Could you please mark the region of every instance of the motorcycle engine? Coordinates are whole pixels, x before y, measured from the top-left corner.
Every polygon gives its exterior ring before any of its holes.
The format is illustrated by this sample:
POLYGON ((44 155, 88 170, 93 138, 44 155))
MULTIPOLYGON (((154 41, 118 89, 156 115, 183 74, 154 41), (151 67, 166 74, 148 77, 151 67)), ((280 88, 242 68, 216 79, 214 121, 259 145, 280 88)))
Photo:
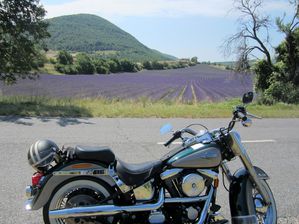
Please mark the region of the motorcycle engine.
MULTIPOLYGON (((162 176, 166 186, 166 192, 170 197, 175 198, 194 197, 203 196, 206 192, 207 187, 212 183, 213 179, 208 177, 209 176, 202 175, 198 172, 194 170, 190 171, 185 170, 177 171, 175 168, 173 171, 174 175, 164 175, 167 177, 162 176)), ((164 209, 166 218, 170 220, 174 223, 187 223, 194 222, 199 216, 202 209, 204 205, 204 202, 194 203, 182 203, 174 204, 176 203, 165 204, 164 209)), ((171 170, 167 170, 165 174, 172 174, 171 170)))
POLYGON ((189 197, 194 197, 198 196, 204 191, 205 187, 205 179, 201 176, 200 175, 195 173, 191 173, 183 177, 181 185, 182 190, 185 195, 189 197))

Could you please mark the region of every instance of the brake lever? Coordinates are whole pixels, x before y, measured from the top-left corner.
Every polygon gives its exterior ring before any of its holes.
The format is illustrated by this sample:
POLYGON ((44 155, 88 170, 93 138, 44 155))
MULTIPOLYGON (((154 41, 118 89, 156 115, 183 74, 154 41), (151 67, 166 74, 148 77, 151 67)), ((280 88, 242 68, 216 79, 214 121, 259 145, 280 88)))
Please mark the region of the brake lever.
POLYGON ((261 119, 263 118, 256 115, 252 114, 248 112, 247 111, 247 116, 250 116, 252 118, 261 119))

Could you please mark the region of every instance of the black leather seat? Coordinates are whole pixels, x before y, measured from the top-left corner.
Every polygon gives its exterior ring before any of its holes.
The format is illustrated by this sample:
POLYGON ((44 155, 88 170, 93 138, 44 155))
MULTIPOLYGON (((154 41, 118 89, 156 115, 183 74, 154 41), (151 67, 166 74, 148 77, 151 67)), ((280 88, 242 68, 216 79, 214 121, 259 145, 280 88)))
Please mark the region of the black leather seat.
POLYGON ((111 149, 107 147, 98 147, 80 146, 76 146, 75 149, 76 158, 79 159, 84 160, 88 160, 101 162, 105 164, 109 164, 115 161, 115 156, 111 149))
POLYGON ((126 185, 133 186, 137 186, 152 178, 154 175, 162 170, 162 161, 158 160, 159 161, 154 161, 138 164, 129 164, 124 162, 120 160, 117 160, 116 171, 119 177, 126 185))

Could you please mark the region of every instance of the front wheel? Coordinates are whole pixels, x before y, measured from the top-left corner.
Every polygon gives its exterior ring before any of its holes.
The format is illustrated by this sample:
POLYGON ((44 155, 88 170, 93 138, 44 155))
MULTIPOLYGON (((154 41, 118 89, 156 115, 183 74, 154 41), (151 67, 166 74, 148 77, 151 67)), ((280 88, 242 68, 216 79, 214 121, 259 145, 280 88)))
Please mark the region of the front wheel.
POLYGON ((277 212, 275 200, 272 192, 269 186, 266 181, 267 180, 261 180, 262 185, 265 189, 269 196, 270 200, 270 204, 266 205, 264 201, 262 196, 256 188, 251 185, 251 190, 249 187, 248 192, 248 197, 251 197, 253 201, 253 207, 252 209, 255 214, 257 218, 258 224, 276 224, 277 222, 277 212))
MULTIPOLYGON (((106 216, 97 217, 79 218, 57 219, 49 219, 49 211, 51 210, 68 208, 75 207, 87 206, 98 205, 102 201, 110 196, 112 192, 107 184, 95 180, 89 179, 78 179, 76 180, 71 180, 67 182, 56 190, 52 195, 50 199, 43 209, 43 216, 45 224, 86 224, 93 223, 97 224, 116 223, 116 217, 112 216, 104 217, 106 216)), ((110 200, 104 203, 107 204, 112 204, 114 201, 110 200)))

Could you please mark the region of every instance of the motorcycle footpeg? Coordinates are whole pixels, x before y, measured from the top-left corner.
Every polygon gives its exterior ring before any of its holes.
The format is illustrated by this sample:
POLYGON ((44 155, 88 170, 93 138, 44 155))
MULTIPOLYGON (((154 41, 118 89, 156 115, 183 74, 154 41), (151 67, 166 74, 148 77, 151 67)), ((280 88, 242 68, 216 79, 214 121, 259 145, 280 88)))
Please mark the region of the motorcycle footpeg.
POLYGON ((210 210, 214 213, 218 212, 221 208, 221 206, 216 204, 213 204, 210 208, 210 210))
POLYGON ((227 224, 230 222, 228 220, 224 219, 223 220, 219 220, 211 222, 210 224, 227 224))

